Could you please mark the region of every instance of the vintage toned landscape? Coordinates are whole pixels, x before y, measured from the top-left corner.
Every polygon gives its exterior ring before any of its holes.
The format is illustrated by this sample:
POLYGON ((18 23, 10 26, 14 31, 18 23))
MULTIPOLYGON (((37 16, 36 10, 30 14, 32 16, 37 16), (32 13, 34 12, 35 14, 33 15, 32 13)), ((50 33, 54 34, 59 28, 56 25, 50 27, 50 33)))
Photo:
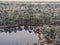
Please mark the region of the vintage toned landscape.
POLYGON ((25 1, 27 2, 21 1, 0 1, 0 45, 60 45, 60 2, 45 2, 47 1, 43 2, 39 2, 37 1, 33 2, 29 2, 25 1))

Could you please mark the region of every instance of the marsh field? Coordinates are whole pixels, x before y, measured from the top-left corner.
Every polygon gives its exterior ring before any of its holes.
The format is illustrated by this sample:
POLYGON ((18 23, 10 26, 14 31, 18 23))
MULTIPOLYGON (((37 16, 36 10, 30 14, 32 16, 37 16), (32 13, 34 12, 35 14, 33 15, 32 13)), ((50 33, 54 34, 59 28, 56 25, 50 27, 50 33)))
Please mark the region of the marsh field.
POLYGON ((44 44, 40 44, 40 41, 39 44, 34 44, 36 41, 37 43, 38 37, 39 39, 38 35, 35 30, 39 28, 40 31, 41 29, 41 31, 44 36, 46 40, 47 45, 60 45, 60 2, 37 2, 39 1, 33 2, 24 2, 20 1, 22 2, 18 1, 4 1, 6 2, 2 1, 0 3, 0 45, 46 45, 44 44))

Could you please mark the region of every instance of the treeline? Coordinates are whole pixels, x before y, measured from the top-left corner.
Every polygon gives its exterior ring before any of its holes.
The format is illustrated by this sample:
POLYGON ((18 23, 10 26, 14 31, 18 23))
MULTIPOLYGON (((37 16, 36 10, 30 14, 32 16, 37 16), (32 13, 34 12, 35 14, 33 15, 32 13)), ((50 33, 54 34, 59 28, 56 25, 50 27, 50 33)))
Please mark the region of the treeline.
POLYGON ((27 13, 29 12, 23 14, 19 14, 18 11, 14 11, 13 13, 13 17, 11 14, 9 17, 8 11, 4 10, 0 15, 0 25, 9 25, 22 24, 29 24, 33 25, 46 24, 54 24, 54 22, 57 22, 55 21, 59 19, 59 16, 55 16, 54 13, 45 13, 43 12, 42 14, 36 15, 38 14, 35 15, 31 13, 27 13))
POLYGON ((24 3, 20 4, 21 3, 15 4, 14 2, 14 5, 12 5, 8 3, 10 5, 8 5, 4 3, 2 4, 0 4, 0 25, 11 25, 22 24, 29 25, 27 24, 33 25, 46 24, 54 24, 59 23, 60 25, 59 20, 60 22, 60 3, 56 3, 58 4, 54 3, 50 4, 51 3, 47 4, 49 3, 45 4, 47 3, 43 4, 39 4, 41 3, 37 4, 28 3, 24 4, 26 3, 22 4, 24 3), (4 4, 5 4, 5 5, 4 6, 4 4))

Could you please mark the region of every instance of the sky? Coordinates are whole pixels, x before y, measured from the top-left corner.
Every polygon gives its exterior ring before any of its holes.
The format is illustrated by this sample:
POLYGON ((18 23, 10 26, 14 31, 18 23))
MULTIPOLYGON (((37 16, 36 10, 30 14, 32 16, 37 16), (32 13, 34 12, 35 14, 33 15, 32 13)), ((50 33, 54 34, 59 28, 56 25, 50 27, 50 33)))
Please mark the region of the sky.
POLYGON ((60 1, 60 0, 0 0, 1 1, 60 1))

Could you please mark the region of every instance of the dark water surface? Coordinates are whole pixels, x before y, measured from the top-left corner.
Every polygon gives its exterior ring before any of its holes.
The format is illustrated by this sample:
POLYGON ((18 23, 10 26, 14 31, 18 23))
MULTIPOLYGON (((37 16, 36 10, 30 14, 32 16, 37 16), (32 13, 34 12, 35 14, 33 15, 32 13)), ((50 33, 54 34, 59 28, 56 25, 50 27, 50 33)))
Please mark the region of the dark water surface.
POLYGON ((18 31, 15 33, 16 32, 8 33, 10 32, 5 33, 7 32, 3 32, 1 33, 0 31, 0 45, 26 45, 28 42, 29 45, 33 45, 33 44, 37 39, 37 34, 36 34, 33 32, 29 33, 27 29, 27 31, 25 30, 21 30, 23 31, 18 31))

